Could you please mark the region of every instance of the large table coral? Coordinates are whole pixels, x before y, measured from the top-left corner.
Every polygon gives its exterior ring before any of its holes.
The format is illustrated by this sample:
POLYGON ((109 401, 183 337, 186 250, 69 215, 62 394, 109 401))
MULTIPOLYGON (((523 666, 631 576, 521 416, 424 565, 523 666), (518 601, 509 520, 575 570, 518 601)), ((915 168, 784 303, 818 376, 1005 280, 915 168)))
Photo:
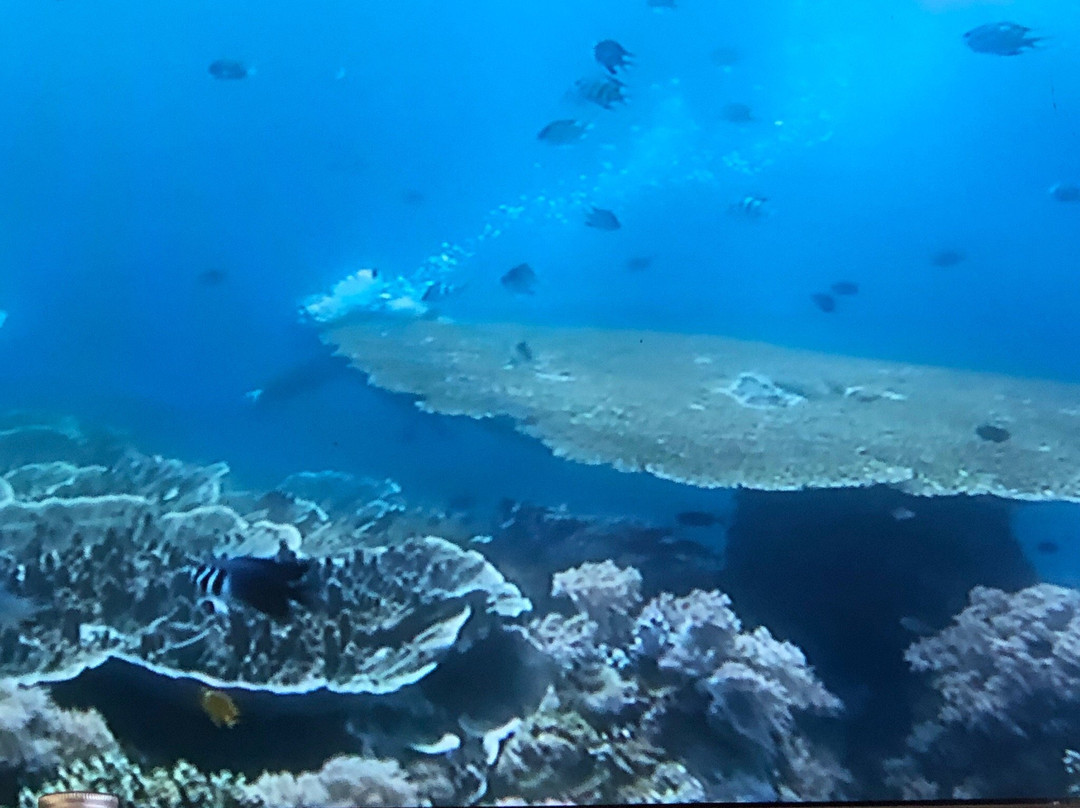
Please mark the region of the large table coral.
POLYGON ((914 494, 989 493, 1011 498, 1080 500, 1080 386, 815 353, 714 336, 508 324, 471 324, 370 315, 326 326, 322 336, 381 387, 418 396, 429 411, 483 418, 509 415, 520 431, 539 438, 558 455, 588 463, 603 463, 705 487, 745 487, 771 490, 892 484, 914 494))
MULTIPOLYGON (((15 467, 4 474, 0 518, 0 582, 8 599, 25 607, 23 620, 0 627, 0 677, 23 684, 69 679, 114 657, 172 676, 191 676, 208 684, 284 692, 330 691, 375 694, 392 692, 423 679, 455 643, 469 618, 512 619, 532 605, 478 553, 436 537, 417 537, 389 546, 355 546, 361 536, 345 521, 354 546, 314 557, 312 580, 321 596, 315 609, 297 611, 290 621, 279 623, 236 602, 225 612, 206 609, 191 574, 194 565, 217 553, 268 553, 283 543, 293 550, 307 550, 297 526, 241 516, 221 496, 222 466, 200 467, 131 454, 107 468, 50 461, 15 467)), ((310 527, 314 534, 333 530, 332 521, 310 527)))

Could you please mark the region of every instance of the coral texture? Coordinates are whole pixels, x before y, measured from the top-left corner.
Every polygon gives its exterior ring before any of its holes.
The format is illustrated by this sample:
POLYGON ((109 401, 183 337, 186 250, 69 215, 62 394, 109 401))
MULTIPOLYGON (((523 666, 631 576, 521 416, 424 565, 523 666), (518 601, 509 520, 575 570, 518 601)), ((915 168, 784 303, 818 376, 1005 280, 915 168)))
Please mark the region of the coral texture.
POLYGON ((326 326, 322 335, 381 387, 418 396, 429 411, 483 418, 509 416, 523 433, 539 438, 557 455, 707 487, 745 487, 776 490, 892 484, 914 494, 985 493, 1026 500, 1080 499, 1079 386, 1060 383, 836 356, 706 335, 489 323, 484 324, 373 316, 326 326), (992 422, 1012 433, 1005 442, 990 442, 975 433, 979 424, 992 422), (525 339, 535 359, 527 363, 507 363, 515 345, 525 339))

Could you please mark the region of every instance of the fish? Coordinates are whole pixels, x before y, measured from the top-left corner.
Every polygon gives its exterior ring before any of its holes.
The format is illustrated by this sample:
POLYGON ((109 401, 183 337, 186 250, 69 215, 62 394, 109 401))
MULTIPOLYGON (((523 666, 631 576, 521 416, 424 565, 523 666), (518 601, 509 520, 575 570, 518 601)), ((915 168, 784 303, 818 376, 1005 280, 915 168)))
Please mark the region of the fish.
POLYGON ((199 695, 199 702, 200 706, 214 724, 214 726, 232 728, 237 724, 240 716, 240 711, 231 697, 223 691, 206 688, 201 688, 199 695))
POLYGON ((1048 192, 1051 197, 1059 202, 1080 202, 1080 185, 1067 182, 1059 182, 1052 186, 1048 192))
POLYGON ((226 280, 227 274, 224 270, 217 268, 212 268, 203 271, 198 274, 197 279, 200 284, 204 286, 216 286, 220 285, 226 280))
POLYGON ((718 524, 723 520, 713 512, 689 510, 680 512, 675 515, 675 520, 677 524, 688 527, 709 527, 718 524))
POLYGON ((286 401, 311 392, 320 388, 339 378, 345 377, 349 372, 349 360, 344 356, 332 354, 326 349, 322 349, 317 355, 289 367, 266 381, 261 387, 248 391, 245 395, 253 405, 264 407, 286 401))
POLYGON ((1030 36, 1032 29, 1012 22, 1003 21, 981 25, 966 32, 963 36, 966 45, 973 51, 977 53, 1006 56, 1019 55, 1027 48, 1033 48, 1044 38, 1030 36))
POLYGON ((210 562, 197 565, 191 572, 191 577, 198 590, 210 600, 217 610, 228 611, 226 600, 239 601, 276 620, 285 620, 289 615, 292 602, 311 609, 314 595, 314 582, 307 576, 312 567, 310 561, 300 559, 290 550, 283 545, 274 557, 243 556, 219 557, 210 562))
POLYGON ((729 213, 737 214, 749 218, 759 218, 766 213, 765 203, 769 200, 767 198, 752 195, 748 195, 734 204, 733 202, 729 207, 729 213))
POLYGON ((653 263, 654 259, 652 256, 635 256, 628 259, 625 264, 626 268, 631 271, 642 271, 651 267, 653 263))
POLYGON ((858 293, 859 287, 857 283, 852 281, 842 280, 831 284, 830 289, 833 294, 840 295, 854 295, 858 293))
POLYGON ((622 93, 626 85, 622 81, 612 76, 599 79, 579 79, 574 86, 578 98, 596 104, 604 109, 611 110, 616 103, 627 103, 627 97, 622 93))
POLYGON ((720 118, 725 121, 731 123, 746 123, 755 121, 750 106, 744 103, 734 102, 725 105, 720 112, 720 118))
POLYGON ((723 68, 729 68, 735 65, 741 61, 741 55, 738 50, 732 47, 725 46, 721 46, 714 49, 710 54, 710 60, 715 66, 723 68))
POLYGON ((594 59, 610 73, 614 74, 619 70, 631 65, 630 59, 633 58, 633 54, 625 49, 621 44, 614 40, 608 39, 599 42, 593 47, 594 59))
POLYGON ((816 293, 811 295, 811 299, 816 306, 822 311, 828 313, 834 312, 836 308, 836 303, 835 299, 832 295, 825 293, 816 293))
POLYGON ((572 119, 559 119, 551 122, 542 128, 536 137, 541 140, 556 145, 566 145, 577 142, 583 137, 587 129, 586 125, 572 119))
POLYGON ((530 362, 534 359, 533 351, 526 341, 523 340, 515 345, 515 357, 521 361, 530 362))
POLYGON ((953 267, 963 262, 966 257, 964 253, 951 249, 943 249, 934 253, 930 258, 932 265, 943 268, 953 267))
POLYGON ((614 231, 621 228, 621 224, 612 210, 593 207, 586 213, 585 222, 586 226, 605 231, 614 231))
POLYGON ((901 506, 894 509, 890 512, 891 517, 896 521, 906 521, 916 517, 916 513, 912 510, 906 507, 901 506))
POLYGON ((997 443, 1001 443, 1006 441, 1011 437, 1011 433, 1005 428, 989 424, 982 424, 975 429, 977 436, 986 441, 997 443))
POLYGON ((208 68, 209 73, 215 78, 219 80, 240 80, 248 77, 254 74, 254 70, 250 68, 241 61, 229 59, 217 59, 210 64, 208 68))
POLYGON ((506 289, 517 294, 534 294, 537 276, 534 270, 526 263, 522 263, 509 270, 499 280, 506 289))
POLYGON ((1060 549, 1059 545, 1055 542, 1051 541, 1042 541, 1037 544, 1036 549, 1039 552, 1045 554, 1050 554, 1057 553, 1060 549))

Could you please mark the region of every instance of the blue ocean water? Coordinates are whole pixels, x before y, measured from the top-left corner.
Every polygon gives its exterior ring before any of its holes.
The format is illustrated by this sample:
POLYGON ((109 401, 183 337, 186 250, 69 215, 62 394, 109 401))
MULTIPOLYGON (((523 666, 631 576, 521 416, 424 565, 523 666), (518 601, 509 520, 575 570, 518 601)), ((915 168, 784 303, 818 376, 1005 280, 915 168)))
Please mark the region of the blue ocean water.
MULTIPOLYGON (((672 9, 637 0, 363 3, 359 2, 7 0, 0 10, 0 311, 0 408, 74 417, 124 431, 141 450, 200 463, 226 461, 242 484, 267 490, 294 471, 332 469, 397 481, 414 503, 468 502, 484 513, 511 499, 583 514, 669 522, 679 512, 730 513, 734 495, 563 461, 506 425, 420 413, 410 399, 372 388, 358 372, 318 371, 327 352, 299 311, 303 302, 363 266, 406 276, 433 256, 461 250, 455 276, 465 287, 444 308, 453 317, 712 333, 814 350, 1078 382, 1080 203, 1056 200, 1050 187, 1080 180, 1080 6, 1063 0, 769 0, 679 0, 672 9), (571 97, 575 79, 602 76, 591 48, 611 37, 635 54, 626 72, 628 103, 608 111, 571 97), (963 32, 1000 19, 1016 20, 1047 39, 1018 57, 979 54, 964 46, 963 32), (536 138, 543 125, 562 117, 584 120, 592 127, 580 143, 557 148, 536 138), (499 288, 500 275, 523 261, 539 274, 539 293, 515 298, 499 288), (859 292, 825 314, 810 297, 840 279, 858 283, 859 292), (617 210, 622 228, 606 233, 580 224, 588 205, 617 210), (256 407, 245 393, 296 377, 296 394, 256 407), (251 72, 243 81, 217 81, 206 68, 219 57, 240 60, 251 72), (766 198, 766 215, 754 220, 728 211, 747 196, 766 198), (725 121, 725 105, 748 104, 751 121, 725 121), (962 259, 940 267, 933 258, 948 249, 962 259)), ((1007 515, 1037 580, 1075 587, 1080 581, 1080 519, 1075 506, 1053 503, 1012 508, 1007 515)))

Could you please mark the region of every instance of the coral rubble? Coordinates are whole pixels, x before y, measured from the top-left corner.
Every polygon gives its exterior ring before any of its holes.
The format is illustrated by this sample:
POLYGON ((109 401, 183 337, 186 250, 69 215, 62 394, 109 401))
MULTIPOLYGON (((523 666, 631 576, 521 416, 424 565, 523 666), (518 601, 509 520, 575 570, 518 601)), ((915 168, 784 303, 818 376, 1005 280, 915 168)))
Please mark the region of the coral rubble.
POLYGON ((544 441, 557 455, 588 463, 601 463, 706 487, 745 487, 770 490, 864 486, 885 482, 913 494, 984 493, 1025 500, 1060 499, 1080 502, 1080 386, 813 353, 713 336, 510 324, 470 324, 372 315, 325 326, 322 336, 382 388, 418 396, 429 411, 478 417, 510 416, 520 431, 544 441), (981 439, 975 429, 988 421, 1007 426, 1011 439, 997 444, 981 439), (508 361, 524 339, 535 358, 526 364, 508 361))

